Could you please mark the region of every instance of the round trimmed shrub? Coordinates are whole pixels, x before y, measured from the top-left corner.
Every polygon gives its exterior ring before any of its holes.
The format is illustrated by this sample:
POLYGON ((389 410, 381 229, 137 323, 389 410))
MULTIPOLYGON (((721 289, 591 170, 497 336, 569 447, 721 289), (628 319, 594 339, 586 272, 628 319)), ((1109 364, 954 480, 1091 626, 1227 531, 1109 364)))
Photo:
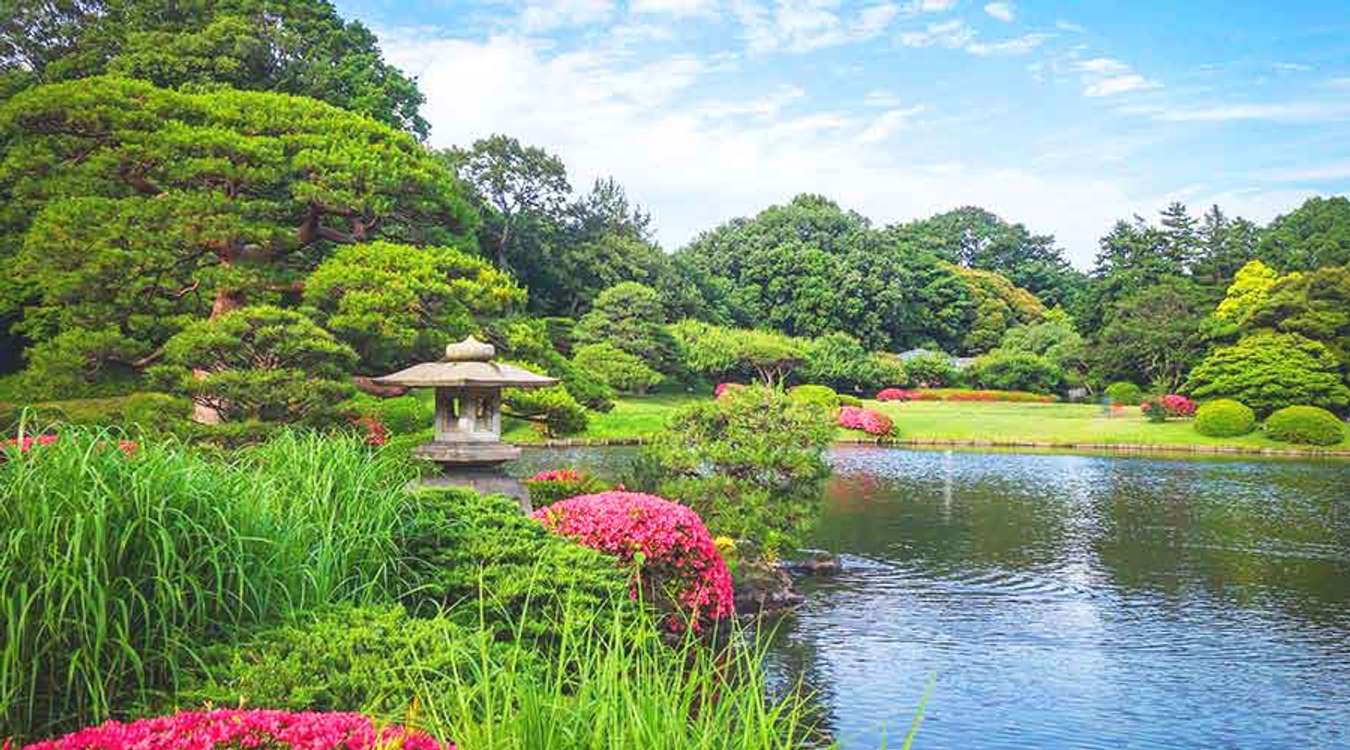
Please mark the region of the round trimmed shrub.
POLYGON ((861 398, 848 394, 837 394, 838 398, 838 402, 840 406, 844 406, 861 407, 863 402, 861 398))
POLYGON ((1105 390, 1105 395, 1114 403, 1126 405, 1139 405, 1143 401, 1144 395, 1143 390, 1136 384, 1125 381, 1120 381, 1110 384, 1105 390))
POLYGON ((1214 437, 1232 437, 1247 434, 1254 429, 1256 421, 1254 412, 1248 407, 1239 402, 1229 399, 1219 399, 1202 404, 1197 410, 1194 425, 1195 429, 1201 434, 1214 437))
POLYGON ((1299 405, 1286 407, 1275 412, 1268 417, 1265 423, 1266 434, 1272 439, 1291 443, 1317 445, 1332 445, 1342 441, 1344 430, 1342 422, 1332 413, 1319 407, 1299 405))
POLYGON ((788 396, 796 402, 816 405, 832 410, 838 407, 840 403, 838 394, 829 386, 809 384, 792 387, 788 392, 788 396))

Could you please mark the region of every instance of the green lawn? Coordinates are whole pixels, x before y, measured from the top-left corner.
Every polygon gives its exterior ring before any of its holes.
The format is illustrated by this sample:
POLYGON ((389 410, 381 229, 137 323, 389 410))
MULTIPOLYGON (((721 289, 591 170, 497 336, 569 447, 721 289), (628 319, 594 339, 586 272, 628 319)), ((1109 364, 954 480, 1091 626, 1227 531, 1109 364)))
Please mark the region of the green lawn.
MULTIPOLYGON (((1212 438, 1197 433, 1189 420, 1149 423, 1134 406, 1112 414, 1103 412, 1101 405, 988 402, 933 402, 881 403, 869 401, 866 405, 886 413, 895 420, 901 441, 968 441, 974 443, 1032 443, 1066 447, 1100 444, 1124 444, 1158 446, 1226 446, 1254 449, 1300 450, 1299 446, 1268 440, 1259 431, 1239 438, 1212 438)), ((642 397, 622 397, 610 413, 593 415, 588 430, 570 438, 583 441, 628 440, 642 438, 660 428, 672 411, 686 404, 711 398, 710 394, 664 394, 642 397)), ((539 443, 544 439, 526 423, 508 420, 504 439, 520 443, 539 443)), ((868 439, 862 432, 839 430, 839 439, 868 439)), ((1344 441, 1331 450, 1346 450, 1350 445, 1344 441)))

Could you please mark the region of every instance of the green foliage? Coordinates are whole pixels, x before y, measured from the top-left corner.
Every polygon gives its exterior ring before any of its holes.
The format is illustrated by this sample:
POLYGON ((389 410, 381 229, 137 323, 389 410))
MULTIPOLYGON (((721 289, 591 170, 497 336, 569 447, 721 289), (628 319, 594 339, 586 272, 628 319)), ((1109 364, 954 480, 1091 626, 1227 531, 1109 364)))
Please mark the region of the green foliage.
POLYGON ((511 388, 503 390, 503 401, 506 415, 532 422, 547 437, 557 437, 583 432, 588 424, 588 416, 584 407, 562 385, 544 388, 524 389, 511 388))
POLYGON ((941 352, 929 352, 912 357, 904 362, 905 373, 909 382, 918 387, 931 388, 958 385, 961 381, 961 374, 950 356, 941 352))
POLYGON ((1104 391, 1105 395, 1112 403, 1126 405, 1139 405, 1143 400, 1145 395, 1143 389, 1135 383, 1124 381, 1119 381, 1110 384, 1104 391))
POLYGON ((353 390, 346 377, 357 360, 354 351, 299 313, 269 306, 253 306, 229 312, 215 319, 192 324, 165 344, 165 365, 154 367, 154 377, 199 404, 212 409, 228 420, 290 421, 327 413, 353 390))
POLYGON ((488 337, 497 347, 499 357, 514 360, 561 380, 563 386, 575 400, 590 409, 598 411, 609 411, 613 406, 614 390, 594 373, 577 365, 562 355, 555 345, 546 320, 523 318, 511 318, 495 322, 484 331, 488 337))
POLYGON ((1325 345, 1300 335, 1264 331, 1245 336, 1235 345, 1217 348, 1193 369, 1185 386, 1187 392, 1198 398, 1229 398, 1239 400, 1263 416, 1283 407, 1295 405, 1312 405, 1343 412, 1350 403, 1350 390, 1343 381, 1339 362, 1325 345))
POLYGON ((1063 371, 1066 385, 1075 385, 1082 381, 1088 371, 1087 345, 1067 313, 1060 308, 1053 308, 1047 311, 1042 321, 1036 324, 1014 326, 1005 333, 999 345, 999 349, 1012 352, 1023 352, 1043 356, 1063 371))
POLYGON ((415 502, 395 542, 406 560, 400 577, 404 588, 400 598, 412 611, 425 615, 451 610, 460 618, 482 619, 492 631, 548 641, 561 635, 556 626, 569 614, 569 627, 588 628, 617 612, 628 613, 627 575, 616 567, 612 558, 548 533, 542 525, 524 515, 515 500, 501 496, 484 496, 460 489, 423 489, 415 494, 415 502))
POLYGON ((338 405, 338 411, 352 413, 358 416, 376 419, 394 435, 406 435, 431 428, 434 416, 434 403, 431 399, 421 398, 413 394, 390 398, 382 398, 363 393, 359 393, 338 405))
POLYGON ((305 282, 304 301, 317 312, 317 321, 358 352, 363 371, 376 374, 388 373, 420 361, 439 359, 446 345, 476 330, 476 316, 502 314, 525 301, 525 293, 506 275, 483 260, 450 247, 414 247, 386 242, 373 242, 342 247, 318 266, 305 282))
POLYGON ((1244 322, 1252 310, 1265 300, 1271 287, 1279 277, 1278 273, 1259 260, 1252 260, 1247 263, 1237 272, 1224 297, 1220 302, 1214 312, 1214 317, 1221 322, 1238 325, 1244 322))
POLYGON ((363 117, 302 97, 221 89, 194 94, 162 89, 140 81, 98 77, 30 88, 0 105, 0 140, 7 144, 0 166, 0 261, 11 271, 0 291, 0 311, 23 309, 19 330, 38 343, 70 329, 101 330, 115 322, 121 334, 150 352, 190 322, 249 303, 279 302, 336 245, 383 240, 416 244, 458 244, 471 232, 477 219, 450 171, 410 136, 363 117))
POLYGON ((79 78, 105 72, 151 81, 162 87, 192 89, 228 88, 272 91, 318 99, 425 137, 429 124, 417 113, 423 99, 413 80, 382 59, 375 35, 358 22, 344 22, 330 3, 319 0, 238 0, 167 4, 159 0, 85 0, 81 2, 21 3, 3 17, 6 47, 0 59, 0 79, 8 77, 22 85, 79 78))
POLYGON ((1301 335, 1325 345, 1343 366, 1346 375, 1350 378, 1350 266, 1339 266, 1288 274, 1275 281, 1242 321, 1243 331, 1250 332, 1268 329, 1301 335))
POLYGON ((1262 234, 1260 256, 1284 272, 1350 264, 1350 198, 1343 196, 1324 197, 1312 197, 1293 212, 1277 217, 1262 234))
POLYGON ((1127 379, 1138 382, 1156 383, 1161 391, 1172 392, 1181 383, 1186 373, 1204 354, 1205 342, 1201 331, 1209 304, 1204 298, 1203 290, 1187 279, 1168 276, 1115 303, 1106 313, 1105 325, 1092 349, 1093 371, 1101 379, 1127 379))
POLYGON ((1027 352, 1014 352, 995 350, 975 360, 968 374, 968 379, 972 384, 984 389, 1027 391, 1038 393, 1054 393, 1060 389, 1065 379, 1063 371, 1049 358, 1027 352))
POLYGON ((691 405, 671 415, 666 429, 658 433, 644 446, 635 485, 684 503, 696 510, 714 534, 752 537, 773 549, 797 542, 814 521, 822 483, 830 470, 824 454, 834 434, 834 421, 830 412, 815 405, 796 401, 769 387, 753 386, 725 393, 721 398, 691 405))
POLYGON ((643 394, 647 389, 660 383, 664 379, 661 374, 647 366, 640 357, 618 348, 609 343, 594 343, 577 347, 573 357, 573 363, 579 368, 594 374, 612 388, 621 392, 643 394))
POLYGON ((768 385, 780 384, 804 361, 805 347, 801 341, 774 332, 728 328, 693 320, 685 320, 668 327, 677 343, 688 369, 711 380, 723 382, 757 379, 768 385))
POLYGON ((106 719, 141 701, 147 691, 171 687, 204 644, 233 635, 237 630, 333 601, 376 601, 402 584, 396 569, 401 553, 391 541, 408 512, 407 466, 375 456, 356 440, 289 434, 220 463, 173 443, 147 442, 130 458, 111 445, 121 434, 65 429, 59 441, 21 458, 0 462, 0 527, 8 530, 0 550, 0 615, 7 632, 0 650, 0 724, 20 736, 69 730, 106 719))
POLYGON ((826 385, 803 384, 789 389, 787 393, 789 398, 797 402, 816 405, 824 409, 832 411, 840 406, 840 397, 833 389, 826 385))
POLYGON ((860 407, 864 404, 861 398, 848 394, 837 394, 837 397, 839 406, 845 406, 860 407))
POLYGON ((404 716, 418 696, 444 695, 459 687, 491 679, 508 670, 518 679, 538 679, 546 669, 541 653, 497 641, 492 631, 439 616, 411 618, 400 605, 358 606, 344 604, 299 616, 295 620, 248 635, 238 645, 218 646, 203 652, 201 666, 190 671, 173 698, 178 707, 194 707, 206 704, 229 706, 245 703, 271 708, 322 711, 358 711, 377 716, 404 716))
POLYGON ((591 310, 580 321, 575 330, 577 345, 606 343, 639 358, 649 367, 660 372, 672 372, 677 365, 678 359, 675 343, 665 328, 664 310, 656 291, 635 282, 625 282, 605 290, 597 297, 591 310))
POLYGON ((1239 402, 1229 399, 1218 399, 1201 404, 1197 409, 1193 426, 1198 433, 1213 437, 1233 437, 1247 434, 1255 428, 1256 416, 1252 409, 1239 402))
POLYGON ((1031 324, 1039 321, 1045 313, 1044 305, 1031 293, 1014 285, 1006 278, 994 272, 951 266, 952 270, 965 282, 971 296, 971 302, 965 327, 966 333, 961 342, 961 350, 968 353, 985 352, 997 346, 1005 333, 1011 326, 1031 324))
POLYGON ((612 488, 605 482, 584 472, 576 472, 576 476, 544 479, 529 479, 524 482, 530 501, 531 507, 537 510, 562 500, 583 495, 599 493, 612 488))
POLYGON ((122 335, 115 326, 95 330, 71 329, 37 345, 28 352, 29 365, 21 376, 21 389, 26 399, 34 401, 90 397, 123 389, 130 363, 144 353, 144 347, 122 335), (119 379, 108 376, 119 371, 125 376, 119 379))
POLYGON ((188 426, 193 406, 188 400, 164 394, 147 392, 115 397, 44 402, 27 405, 0 406, 0 431, 12 434, 18 429, 21 420, 25 420, 29 431, 41 430, 50 426, 71 425, 121 428, 131 432, 182 434, 188 426))
POLYGON ((807 342, 804 348, 802 364, 797 374, 809 382, 822 383, 837 389, 860 392, 890 385, 904 385, 905 381, 903 366, 868 352, 856 338, 844 333, 830 333, 807 342))
POLYGON ((1333 445, 1343 440, 1344 426, 1341 420, 1327 410, 1311 406, 1290 406, 1275 411, 1265 420, 1264 427, 1266 435, 1272 439, 1290 443, 1320 445, 1333 445))

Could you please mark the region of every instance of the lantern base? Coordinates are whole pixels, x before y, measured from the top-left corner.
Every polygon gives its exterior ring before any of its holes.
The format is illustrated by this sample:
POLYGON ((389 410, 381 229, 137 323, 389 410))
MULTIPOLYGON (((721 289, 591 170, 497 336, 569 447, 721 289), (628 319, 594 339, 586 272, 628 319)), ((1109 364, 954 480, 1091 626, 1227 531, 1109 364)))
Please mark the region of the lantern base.
POLYGON ((434 441, 417 447, 413 453, 414 457, 439 463, 448 470, 458 467, 491 466, 518 458, 521 454, 521 450, 518 446, 499 442, 487 442, 483 443, 434 441))

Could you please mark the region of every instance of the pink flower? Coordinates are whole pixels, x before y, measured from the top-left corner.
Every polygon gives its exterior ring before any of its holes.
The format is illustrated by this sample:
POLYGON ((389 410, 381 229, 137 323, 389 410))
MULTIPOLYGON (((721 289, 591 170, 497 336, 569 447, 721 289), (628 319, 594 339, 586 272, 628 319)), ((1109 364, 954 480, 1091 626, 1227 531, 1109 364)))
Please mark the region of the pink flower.
POLYGON ((352 420, 354 424, 366 430, 365 443, 370 446, 377 447, 385 445, 388 439, 388 430, 378 419, 368 416, 364 416, 352 420))
POLYGON ((910 401, 918 399, 918 394, 912 391, 896 388, 886 388, 877 393, 876 400, 884 402, 895 401, 910 401))
MULTIPOLYGON (((616 556, 623 565, 633 565, 641 555, 637 584, 630 593, 636 597, 640 589, 650 602, 672 581, 679 590, 678 603, 687 609, 687 619, 697 631, 701 622, 719 620, 734 614, 734 597, 730 573, 713 540, 699 516, 690 508, 652 495, 621 491, 611 491, 567 499, 535 512, 533 516, 553 532, 573 539, 586 546, 616 556)), ((666 623, 676 631, 683 625, 679 618, 672 618, 666 623)))
POLYGON ((212 750, 216 748, 248 748, 277 747, 292 750, 375 750, 379 748, 399 747, 403 750, 454 750, 454 744, 440 742, 425 733, 393 725, 377 728, 369 717, 354 713, 293 712, 276 710, 211 710, 184 712, 127 723, 110 721, 55 739, 30 745, 24 750, 212 750))
POLYGON ((580 482, 585 480, 585 475, 574 469, 566 468, 568 469, 562 469, 539 472, 526 481, 529 482, 580 482))
POLYGON ((840 408, 838 415, 838 424, 847 429, 860 430, 872 435, 883 436, 891 434, 893 430, 893 422, 889 417, 877 411, 860 407, 845 406, 840 408))
POLYGON ((741 390, 746 387, 742 384, 730 382, 718 384, 714 391, 715 398, 720 398, 729 391, 741 390))

